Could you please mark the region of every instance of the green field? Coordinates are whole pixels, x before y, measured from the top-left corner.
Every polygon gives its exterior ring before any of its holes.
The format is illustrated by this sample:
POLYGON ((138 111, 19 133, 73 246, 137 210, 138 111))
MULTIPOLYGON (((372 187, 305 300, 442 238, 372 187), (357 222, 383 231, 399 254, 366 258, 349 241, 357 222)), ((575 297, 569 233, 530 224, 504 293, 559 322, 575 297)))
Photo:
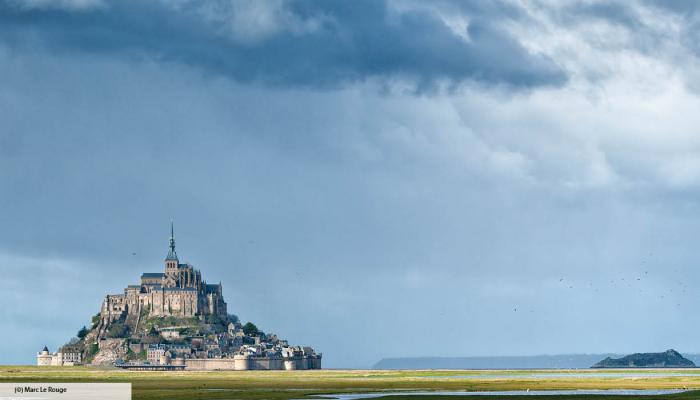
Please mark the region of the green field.
MULTIPOLYGON (((599 371, 583 370, 574 372, 583 376, 563 376, 532 377, 533 371, 484 371, 462 370, 400 371, 340 370, 286 371, 141 372, 108 368, 78 367, 1 366, 0 371, 0 382, 132 382, 133 399, 301 399, 319 394, 358 393, 405 390, 410 391, 465 391, 587 389, 692 389, 698 390, 679 394, 656 396, 644 396, 644 399, 700 399, 700 370, 681 370, 677 371, 694 376, 652 377, 630 377, 623 374, 638 371, 616 370, 604 371, 612 377, 585 376, 599 371)), ((576 400, 584 397, 599 399, 612 397, 617 400, 622 400, 633 396, 570 396, 508 396, 509 400, 564 397, 568 400, 576 400)), ((545 374, 572 372, 572 371, 540 371, 545 374)), ((419 400, 426 400, 442 396, 420 396, 419 400)), ((405 399, 405 396, 392 396, 391 400, 405 399)), ((643 372, 670 372, 666 370, 651 371, 647 370, 643 372)), ((448 397, 453 400, 463 399, 465 397, 448 397)))

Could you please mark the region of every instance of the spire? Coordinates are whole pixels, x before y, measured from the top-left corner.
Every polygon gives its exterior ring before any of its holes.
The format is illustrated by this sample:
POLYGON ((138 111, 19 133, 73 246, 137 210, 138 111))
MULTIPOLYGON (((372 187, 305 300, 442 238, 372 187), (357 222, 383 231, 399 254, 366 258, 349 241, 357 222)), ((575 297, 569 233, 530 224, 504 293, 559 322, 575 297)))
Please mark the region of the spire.
POLYGON ((166 260, 178 260, 177 255, 175 249, 174 228, 174 226, 172 220, 171 219, 171 233, 169 243, 169 251, 167 255, 166 260))
POLYGON ((172 219, 171 221, 171 234, 169 244, 170 242, 170 250, 174 252, 175 250, 174 230, 174 225, 172 219))

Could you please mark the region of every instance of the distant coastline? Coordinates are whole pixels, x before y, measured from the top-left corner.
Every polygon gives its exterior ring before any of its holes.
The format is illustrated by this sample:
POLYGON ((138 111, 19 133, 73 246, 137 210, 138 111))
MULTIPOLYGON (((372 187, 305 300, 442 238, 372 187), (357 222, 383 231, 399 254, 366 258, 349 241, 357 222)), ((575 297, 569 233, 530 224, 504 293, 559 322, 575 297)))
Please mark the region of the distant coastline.
MULTIPOLYGON (((425 369, 588 369, 593 365, 606 358, 620 358, 625 354, 605 353, 596 354, 571 354, 549 355, 517 356, 471 357, 387 357, 374 364, 371 369, 397 370, 402 369, 412 370, 425 369)), ((687 354, 683 356, 699 365, 700 359, 700 354, 687 354)))

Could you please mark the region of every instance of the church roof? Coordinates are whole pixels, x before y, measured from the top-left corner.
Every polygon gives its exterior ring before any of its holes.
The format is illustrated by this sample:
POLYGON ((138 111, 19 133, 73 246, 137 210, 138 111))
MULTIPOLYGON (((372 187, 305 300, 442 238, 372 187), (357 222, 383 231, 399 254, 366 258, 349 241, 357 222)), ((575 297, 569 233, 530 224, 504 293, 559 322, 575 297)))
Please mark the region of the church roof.
POLYGON ((171 287, 167 287, 162 289, 164 291, 168 291, 172 292, 179 291, 196 292, 198 290, 195 288, 187 288, 171 287))
POLYGON ((219 291, 220 285, 221 284, 206 284, 205 287, 205 292, 208 293, 216 293, 219 291))
POLYGON ((164 275, 164 273, 143 273, 141 277, 144 278, 162 278, 164 275))
POLYGON ((168 253, 165 260, 178 260, 178 258, 176 252, 175 253, 174 249, 170 249, 168 253))

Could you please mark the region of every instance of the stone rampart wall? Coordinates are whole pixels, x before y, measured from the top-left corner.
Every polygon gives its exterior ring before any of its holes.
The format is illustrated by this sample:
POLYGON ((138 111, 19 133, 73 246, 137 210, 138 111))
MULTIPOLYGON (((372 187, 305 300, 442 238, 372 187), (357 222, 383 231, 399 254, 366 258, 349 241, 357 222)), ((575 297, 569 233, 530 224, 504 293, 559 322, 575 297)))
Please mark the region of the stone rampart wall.
POLYGON ((321 369, 321 357, 306 357, 284 358, 237 356, 233 358, 226 358, 218 359, 214 358, 204 359, 184 359, 184 364, 187 370, 294 370, 321 369))

